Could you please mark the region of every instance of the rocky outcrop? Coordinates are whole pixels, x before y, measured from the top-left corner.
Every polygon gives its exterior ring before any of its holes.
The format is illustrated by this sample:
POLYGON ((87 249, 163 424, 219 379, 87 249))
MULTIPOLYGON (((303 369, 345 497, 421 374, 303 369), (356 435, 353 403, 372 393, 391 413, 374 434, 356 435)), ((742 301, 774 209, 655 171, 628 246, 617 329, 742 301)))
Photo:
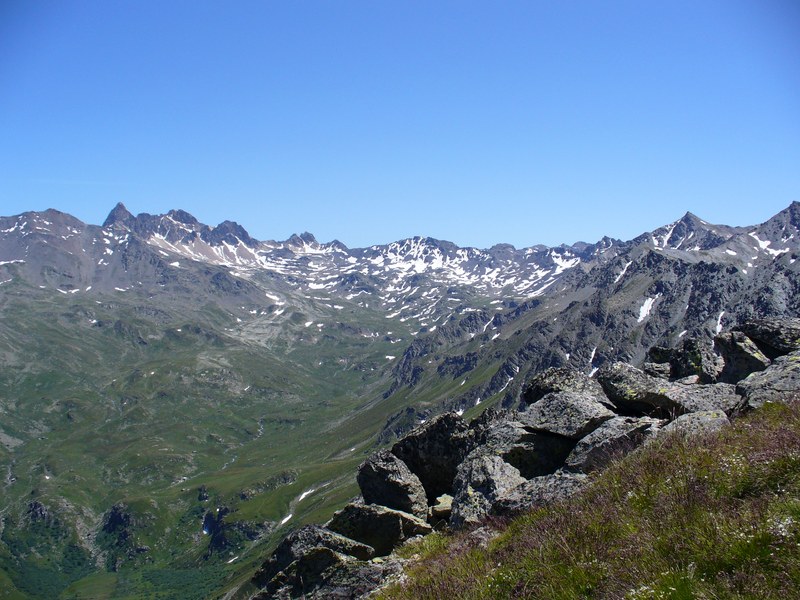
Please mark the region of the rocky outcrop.
POLYGON ((750 375, 738 383, 736 387, 737 393, 741 394, 750 408, 757 408, 768 402, 780 402, 800 397, 800 351, 795 351, 788 355, 776 358, 772 364, 764 370, 750 375))
POLYGON ((480 451, 472 454, 459 466, 459 470, 454 482, 454 494, 450 524, 455 527, 460 527, 466 524, 477 524, 490 512, 493 504, 526 481, 521 475, 519 470, 497 455, 480 451))
POLYGON ((620 409, 636 416, 656 416, 664 418, 671 418, 685 413, 721 409, 730 415, 742 406, 741 398, 737 396, 733 386, 721 383, 704 385, 694 384, 695 378, 678 382, 668 382, 650 375, 626 363, 616 362, 602 368, 597 377, 605 392, 620 409))
POLYGON ((391 452, 405 463, 408 467, 420 480, 427 494, 428 499, 432 501, 443 493, 447 493, 451 490, 458 466, 466 455, 469 449, 468 426, 458 414, 450 412, 435 417, 410 433, 392 446, 391 452))
POLYGON ((280 543, 270 559, 261 568, 254 577, 252 581, 261 586, 267 586, 278 573, 285 570, 293 563, 311 554, 312 550, 323 548, 341 555, 347 555, 362 560, 368 560, 374 557, 375 553, 373 548, 350 539, 317 525, 308 525, 292 533, 280 543))
POLYGON ((523 404, 533 404, 547 395, 554 392, 566 392, 583 394, 607 401, 604 397, 602 389, 596 380, 592 379, 582 372, 569 368, 551 368, 534 376, 529 383, 522 396, 523 404))
POLYGON ((580 439, 598 427, 605 421, 614 417, 615 413, 608 409, 601 398, 608 400, 600 393, 594 393, 563 391, 549 393, 520 414, 518 418, 525 426, 537 431, 544 431, 557 434, 572 439, 580 439))
POLYGON ((648 417, 629 417, 617 416, 605 422, 601 426, 578 442, 565 461, 565 468, 574 471, 588 473, 604 468, 609 462, 631 451, 640 445, 648 438, 659 432, 666 420, 655 419, 648 417))
POLYGON ((334 599, 347 600, 364 596, 386 582, 388 578, 399 575, 403 568, 397 559, 383 562, 365 562, 327 548, 318 546, 310 549, 280 572, 263 587, 262 591, 252 598, 260 600, 287 600, 297 598, 309 600, 325 600, 334 599))
POLYGON ((390 452, 383 450, 372 456, 360 466, 357 477, 357 481, 365 503, 381 505, 411 514, 425 520, 428 515, 428 507, 425 490, 419 478, 411 472, 403 461, 390 452))
POLYGON ((496 500, 491 507, 491 514, 506 516, 516 514, 528 509, 533 506, 541 506, 562 500, 577 492, 586 483, 587 475, 580 473, 573 473, 564 470, 560 470, 552 474, 533 478, 522 483, 496 500))
POLYGON ((771 319, 762 319, 754 321, 735 327, 733 331, 740 331, 749 337, 767 357, 771 360, 800 349, 800 318, 773 318, 771 319))
POLYGON ((748 336, 740 332, 733 331, 716 336, 714 342, 715 346, 724 357, 724 367, 719 377, 719 381, 730 383, 735 383, 754 372, 764 370, 770 363, 770 359, 765 356, 748 336))
POLYGON ((595 380, 569 369, 554 368, 537 375, 527 386, 521 411, 489 409, 468 425, 455 412, 431 418, 386 450, 375 453, 360 466, 357 479, 365 503, 351 503, 335 514, 326 527, 307 527, 288 536, 253 581, 277 598, 315 598, 360 597, 402 568, 395 558, 376 563, 402 544, 448 522, 451 528, 477 526, 489 515, 506 516, 566 498, 584 487, 590 474, 661 434, 695 435, 720 429, 739 413, 767 402, 800 398, 800 350, 794 349, 800 320, 789 321, 789 333, 780 333, 779 322, 762 321, 716 337, 714 348, 686 339, 678 349, 653 348, 648 355, 647 371, 619 362, 604 365, 595 380))
POLYGON ((336 513, 327 526, 330 530, 374 548, 377 557, 387 555, 402 542, 415 536, 431 533, 432 527, 424 521, 408 513, 398 511, 382 506, 351 503, 336 513))

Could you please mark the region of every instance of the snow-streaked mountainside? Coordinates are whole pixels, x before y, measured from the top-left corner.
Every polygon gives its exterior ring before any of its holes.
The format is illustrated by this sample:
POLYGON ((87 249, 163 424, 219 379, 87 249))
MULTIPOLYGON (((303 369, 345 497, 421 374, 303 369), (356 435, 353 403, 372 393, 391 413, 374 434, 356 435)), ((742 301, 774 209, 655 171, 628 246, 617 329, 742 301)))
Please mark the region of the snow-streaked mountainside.
POLYGON ((745 321, 764 316, 800 316, 800 203, 794 203, 764 223, 743 228, 710 224, 689 213, 674 222, 625 242, 607 237, 593 244, 517 249, 503 243, 482 251, 424 237, 355 249, 302 234, 283 241, 258 241, 233 221, 209 228, 184 211, 135 216, 118 204, 100 227, 53 210, 0 218, 0 570, 0 584, 31 598, 55 598, 69 590, 88 598, 104 585, 103 597, 112 597, 116 585, 130 598, 162 593, 184 598, 190 578, 199 597, 222 597, 233 581, 245 581, 285 534, 302 523, 323 522, 355 494, 354 468, 376 448, 436 414, 451 409, 472 418, 488 406, 515 406, 529 378, 549 367, 567 366, 591 374, 611 360, 642 364, 650 346, 689 346, 745 321))
MULTIPOLYGON (((559 282, 573 271, 584 271, 619 263, 614 284, 624 277, 632 261, 617 259, 648 250, 686 261, 718 261, 737 266, 743 277, 751 276, 761 266, 797 248, 796 223, 791 216, 799 211, 796 204, 761 226, 737 228, 710 224, 689 213, 675 222, 627 242, 606 238, 596 243, 548 248, 541 246, 519 249, 501 243, 487 250, 461 248, 449 242, 417 237, 367 248, 349 249, 338 242, 320 243, 310 234, 295 235, 283 242, 253 240, 244 228, 230 220, 209 228, 184 211, 175 209, 164 215, 131 215, 122 204, 117 205, 101 227, 85 224, 68 215, 52 210, 0 218, 0 266, 31 263, 26 276, 66 294, 83 293, 87 288, 120 291, 150 285, 192 264, 222 267, 235 278, 256 284, 278 298, 285 288, 322 302, 342 299, 384 310, 388 319, 410 320, 422 327, 432 327, 454 314, 469 310, 476 300, 513 300, 537 297, 558 288, 559 282), (131 254, 147 252, 151 273, 141 273, 139 268, 131 268, 131 254)), ((6 281, 14 275, 6 268, 6 281)))

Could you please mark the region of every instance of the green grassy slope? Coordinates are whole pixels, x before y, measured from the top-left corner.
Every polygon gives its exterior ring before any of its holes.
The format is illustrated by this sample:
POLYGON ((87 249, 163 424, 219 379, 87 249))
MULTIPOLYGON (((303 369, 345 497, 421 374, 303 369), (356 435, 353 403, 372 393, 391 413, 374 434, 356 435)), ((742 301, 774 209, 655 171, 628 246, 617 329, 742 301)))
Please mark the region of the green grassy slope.
POLYGON ((575 599, 581 598, 674 599, 705 598, 793 598, 800 587, 800 403, 788 405, 771 404, 742 418, 721 432, 693 438, 676 435, 662 437, 610 467, 583 493, 562 504, 536 510, 503 526, 504 532, 484 550, 463 534, 450 538, 436 535, 427 537, 418 548, 405 550, 423 555, 410 570, 407 583, 383 591, 382 599, 468 598, 520 598, 575 599))
POLYGON ((187 579, 200 598, 245 580, 282 536, 301 523, 324 521, 356 493, 355 466, 374 449, 375 437, 389 416, 401 408, 405 398, 382 398, 389 385, 392 358, 401 351, 397 338, 410 339, 410 332, 395 322, 388 337, 385 315, 308 303, 301 297, 289 298, 280 315, 243 305, 236 314, 212 304, 166 303, 130 292, 114 295, 68 296, 21 285, 6 289, 0 305, 0 457, 0 579, 27 598, 184 596, 187 579), (102 531, 111 507, 121 505, 127 521, 107 532, 102 531), (203 533, 204 517, 226 511, 218 535, 203 533))

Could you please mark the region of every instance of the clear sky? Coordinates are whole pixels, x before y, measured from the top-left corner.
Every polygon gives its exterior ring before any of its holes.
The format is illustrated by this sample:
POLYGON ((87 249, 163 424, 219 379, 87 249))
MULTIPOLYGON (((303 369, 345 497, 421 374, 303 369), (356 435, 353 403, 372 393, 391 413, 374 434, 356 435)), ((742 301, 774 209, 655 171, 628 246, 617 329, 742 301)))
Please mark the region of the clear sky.
POLYGON ((645 1, 547 0, 479 2, 469 0, 327 1, 86 0, 62 1, 1 0, 0 5, 0 216, 53 207, 98 224, 119 200, 133 212, 161 213, 179 207, 212 225, 226 219, 238 221, 258 239, 282 239, 307 229, 323 241, 337 239, 354 248, 421 234, 484 248, 500 242, 523 246, 594 241, 605 235, 626 239, 674 220, 689 210, 712 222, 740 225, 759 223, 800 198, 800 3, 796 0, 645 1))

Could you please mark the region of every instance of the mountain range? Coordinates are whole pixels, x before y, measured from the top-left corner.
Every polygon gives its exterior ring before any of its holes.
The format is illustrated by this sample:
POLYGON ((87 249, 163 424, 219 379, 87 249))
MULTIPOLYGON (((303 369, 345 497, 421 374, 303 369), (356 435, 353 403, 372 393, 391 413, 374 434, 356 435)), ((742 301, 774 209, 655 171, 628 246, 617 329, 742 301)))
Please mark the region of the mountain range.
POLYGON ((0 550, 0 583, 26 597, 80 596, 123 597, 178 590, 189 577, 199 597, 223 591, 248 578, 266 554, 291 527, 326 518, 357 492, 352 473, 365 456, 424 420, 449 409, 473 417, 489 405, 517 405, 526 380, 549 367, 568 366, 591 374, 611 360, 641 363, 651 345, 673 347, 757 317, 799 315, 800 203, 795 202, 763 224, 743 228, 710 224, 691 214, 627 242, 607 237, 595 243, 517 249, 504 243, 482 250, 422 237, 352 250, 339 242, 321 243, 307 232, 284 241, 258 241, 234 221, 207 227, 185 211, 135 216, 119 203, 100 227, 53 210, 0 218, 0 472, 4 473, 0 550))

